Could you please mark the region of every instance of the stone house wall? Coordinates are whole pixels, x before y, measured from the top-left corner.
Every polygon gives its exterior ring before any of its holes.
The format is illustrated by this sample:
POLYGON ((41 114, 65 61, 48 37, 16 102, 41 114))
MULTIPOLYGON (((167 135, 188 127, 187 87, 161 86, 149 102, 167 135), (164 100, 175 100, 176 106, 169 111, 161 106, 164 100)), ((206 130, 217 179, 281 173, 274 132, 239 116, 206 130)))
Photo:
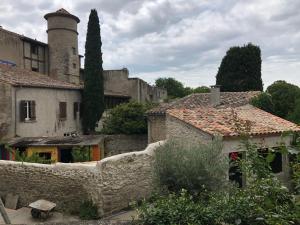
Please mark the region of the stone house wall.
POLYGON ((12 125, 12 86, 7 84, 3 83, 0 82, 0 140, 4 139, 10 136, 13 136, 12 125))
POLYGON ((166 116, 164 115, 149 115, 147 116, 148 124, 148 143, 152 143, 166 139, 166 116))
POLYGON ((147 146, 148 142, 147 141, 147 135, 126 135, 120 134, 122 135, 105 135, 104 142, 104 150, 105 148, 104 156, 107 157, 119 154, 131 152, 144 150, 147 146))
POLYGON ((0 196, 4 197, 8 193, 16 194, 20 196, 20 206, 25 206, 32 202, 42 198, 55 202, 58 206, 58 210, 77 211, 80 204, 83 200, 91 199, 98 207, 101 215, 107 215, 111 213, 119 211, 129 206, 130 202, 139 200, 150 195, 153 189, 153 168, 152 166, 154 150, 163 143, 155 143, 148 146, 144 151, 128 153, 110 157, 95 163, 58 164, 46 165, 8 161, 0 161, 0 196))
POLYGON ((74 102, 81 102, 81 94, 79 90, 56 89, 52 88, 33 88, 25 87, 23 88, 16 88, 16 135, 22 137, 30 137, 53 136, 62 136, 66 133, 74 132, 78 131, 81 134, 81 124, 79 120, 74 118, 74 102), (36 105, 36 121, 30 122, 20 122, 20 100, 31 100, 35 101, 36 105), (59 102, 67 102, 67 118, 63 120, 59 120, 59 102))
POLYGON ((119 70, 105 70, 103 74, 104 80, 104 88, 106 92, 111 92, 120 94, 130 96, 132 100, 143 103, 148 102, 154 102, 158 103, 159 102, 167 97, 167 91, 163 89, 151 86, 146 82, 138 78, 129 78, 129 72, 126 68, 119 70))
MULTIPOLYGON (((192 126, 173 117, 168 115, 166 120, 167 134, 167 139, 174 138, 180 138, 184 140, 194 141, 201 142, 205 144, 209 144, 213 140, 212 136, 206 133, 199 130, 192 126)), ((257 149, 264 148, 271 148, 280 146, 285 143, 285 146, 289 146, 292 140, 291 136, 282 137, 277 134, 266 136, 254 136, 249 139, 249 143, 256 145, 257 149)), ((246 150, 245 147, 239 138, 221 138, 223 148, 222 149, 222 153, 228 154, 231 152, 241 152, 246 150)), ((282 172, 275 174, 279 179, 289 187, 289 176, 290 178, 289 169, 289 164, 288 155, 282 155, 282 172)))

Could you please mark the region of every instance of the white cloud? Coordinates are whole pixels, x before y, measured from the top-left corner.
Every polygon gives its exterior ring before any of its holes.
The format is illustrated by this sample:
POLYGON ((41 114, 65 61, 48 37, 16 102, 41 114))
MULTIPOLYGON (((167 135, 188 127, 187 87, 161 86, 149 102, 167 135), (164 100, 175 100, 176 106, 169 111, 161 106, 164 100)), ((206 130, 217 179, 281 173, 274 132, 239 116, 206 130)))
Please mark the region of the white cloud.
POLYGON ((79 39, 80 50, 83 55, 88 16, 91 8, 97 8, 100 19, 105 68, 115 68, 128 67, 133 77, 138 75, 150 82, 161 76, 172 76, 190 86, 207 85, 214 84, 218 67, 228 48, 235 45, 241 45, 251 42, 261 47, 263 60, 262 70, 265 87, 276 80, 282 79, 300 85, 300 79, 298 74, 300 70, 300 15, 297 10, 300 6, 300 1, 288 0, 284 1, 278 0, 267 1, 255 0, 248 1, 234 0, 108 0, 61 0, 47 1, 43 0, 19 1, 2 0, 0 8, 0 24, 8 29, 43 41, 47 41, 46 28, 46 22, 42 17, 46 13, 63 7, 82 19, 78 29, 80 34, 79 39))

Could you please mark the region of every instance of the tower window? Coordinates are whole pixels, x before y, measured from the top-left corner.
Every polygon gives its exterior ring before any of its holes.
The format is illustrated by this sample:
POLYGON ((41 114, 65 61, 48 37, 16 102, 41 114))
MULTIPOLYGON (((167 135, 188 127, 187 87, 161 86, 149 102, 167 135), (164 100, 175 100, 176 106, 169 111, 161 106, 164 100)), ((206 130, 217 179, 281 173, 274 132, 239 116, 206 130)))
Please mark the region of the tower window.
POLYGON ((73 63, 73 68, 76 69, 76 65, 77 64, 73 63))
POLYGON ((76 48, 74 47, 72 47, 73 55, 76 55, 76 48))

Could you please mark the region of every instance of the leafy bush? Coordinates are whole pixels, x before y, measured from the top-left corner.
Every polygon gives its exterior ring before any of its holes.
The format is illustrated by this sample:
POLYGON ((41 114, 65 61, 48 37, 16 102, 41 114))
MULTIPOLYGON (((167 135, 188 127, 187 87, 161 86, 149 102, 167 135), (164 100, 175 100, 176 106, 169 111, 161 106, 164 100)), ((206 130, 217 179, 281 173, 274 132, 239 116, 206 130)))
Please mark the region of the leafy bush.
POLYGON ((80 206, 79 211, 79 215, 80 219, 85 220, 94 220, 99 218, 98 209, 98 208, 93 202, 89 200, 90 201, 84 201, 80 206))
POLYGON ((135 102, 130 102, 128 103, 121 104, 112 109, 109 113, 108 118, 104 122, 102 133, 109 134, 147 134, 147 122, 145 114, 147 110, 153 107, 149 104, 143 104, 135 102))
POLYGON ((90 161, 91 159, 91 154, 90 147, 88 146, 82 146, 78 147, 74 147, 72 150, 71 155, 72 153, 73 162, 83 162, 90 161))
POLYGON ((222 146, 218 140, 209 145, 205 145, 198 143, 191 143, 187 144, 182 140, 170 140, 164 145, 158 148, 155 155, 155 172, 158 183, 161 187, 165 187, 170 191, 178 192, 185 188, 190 193, 196 195, 201 192, 216 190, 220 187, 224 188, 229 163, 227 158, 222 153, 222 146))
POLYGON ((262 157, 257 150, 256 146, 252 145, 247 142, 245 146, 247 146, 246 157, 238 160, 242 173, 247 175, 247 186, 242 189, 238 188, 234 185, 229 188, 222 191, 212 191, 208 193, 205 199, 190 194, 184 190, 178 193, 172 193, 168 195, 157 196, 151 201, 144 201, 142 205, 138 208, 140 215, 141 222, 148 225, 161 224, 169 225, 182 224, 217 225, 230 224, 253 225, 279 225, 300 224, 300 210, 294 202, 292 197, 287 188, 285 188, 271 172, 269 165, 269 161, 262 157))

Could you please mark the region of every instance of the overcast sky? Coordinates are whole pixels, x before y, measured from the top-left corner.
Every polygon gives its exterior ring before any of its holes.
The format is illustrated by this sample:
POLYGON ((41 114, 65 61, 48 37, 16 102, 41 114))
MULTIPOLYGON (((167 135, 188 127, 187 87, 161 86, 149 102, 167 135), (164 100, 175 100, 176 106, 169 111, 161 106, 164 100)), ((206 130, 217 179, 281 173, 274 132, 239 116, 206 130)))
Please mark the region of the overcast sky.
POLYGON ((79 33, 79 50, 83 55, 88 15, 91 8, 96 8, 100 18, 104 69, 119 69, 125 67, 129 69, 131 77, 139 77, 153 84, 157 77, 173 77, 192 87, 215 84, 215 77, 222 58, 230 46, 243 45, 251 42, 261 47, 262 55, 262 76, 265 88, 276 80, 282 79, 300 86, 300 0, 161 0, 24 0, 0 0, 0 24, 5 28, 47 43, 46 24, 43 15, 49 12, 55 11, 60 8, 64 8, 81 19, 78 29, 79 33))

